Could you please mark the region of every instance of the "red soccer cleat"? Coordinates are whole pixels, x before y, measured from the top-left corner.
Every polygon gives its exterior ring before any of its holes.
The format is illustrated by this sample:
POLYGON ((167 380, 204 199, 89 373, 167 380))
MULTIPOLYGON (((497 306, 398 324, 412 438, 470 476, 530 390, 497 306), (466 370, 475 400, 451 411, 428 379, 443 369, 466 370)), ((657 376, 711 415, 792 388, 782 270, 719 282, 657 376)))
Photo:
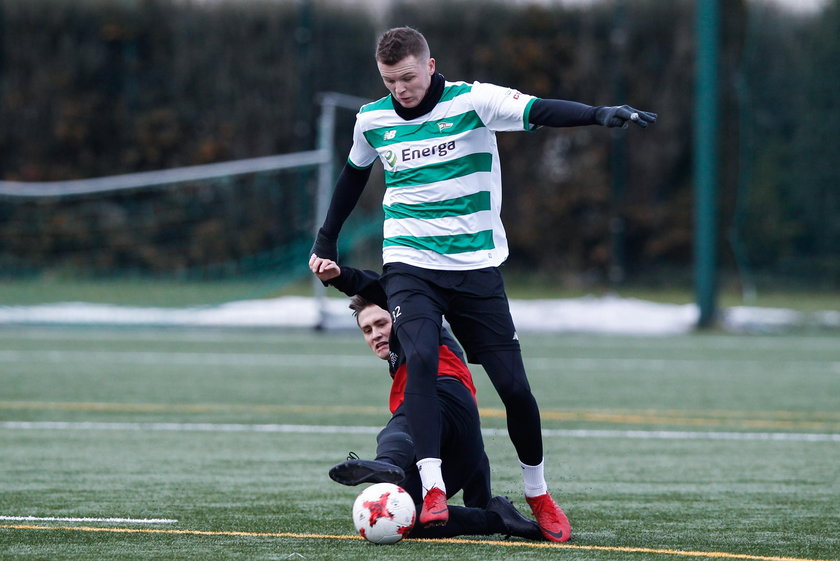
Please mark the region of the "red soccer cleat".
POLYGON ((548 492, 544 494, 534 497, 526 497, 526 500, 530 506, 542 533, 548 541, 565 542, 569 540, 571 536, 571 527, 568 519, 564 512, 555 502, 548 492))
POLYGON ((446 495, 439 487, 432 487, 425 495, 419 519, 420 523, 425 527, 442 526, 448 522, 449 516, 446 495))

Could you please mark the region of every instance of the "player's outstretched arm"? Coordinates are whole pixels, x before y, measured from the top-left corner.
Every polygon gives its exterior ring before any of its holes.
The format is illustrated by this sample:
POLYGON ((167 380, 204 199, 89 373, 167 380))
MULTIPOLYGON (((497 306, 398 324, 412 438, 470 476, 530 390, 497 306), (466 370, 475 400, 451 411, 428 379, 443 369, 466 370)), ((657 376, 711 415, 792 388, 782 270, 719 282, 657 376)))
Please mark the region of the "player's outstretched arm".
POLYGON ((537 99, 531 107, 528 118, 530 124, 539 126, 562 127, 570 127, 592 125, 600 125, 608 127, 621 127, 625 128, 632 122, 644 128, 656 121, 657 114, 638 110, 626 105, 618 106, 592 106, 577 102, 557 99, 537 99))

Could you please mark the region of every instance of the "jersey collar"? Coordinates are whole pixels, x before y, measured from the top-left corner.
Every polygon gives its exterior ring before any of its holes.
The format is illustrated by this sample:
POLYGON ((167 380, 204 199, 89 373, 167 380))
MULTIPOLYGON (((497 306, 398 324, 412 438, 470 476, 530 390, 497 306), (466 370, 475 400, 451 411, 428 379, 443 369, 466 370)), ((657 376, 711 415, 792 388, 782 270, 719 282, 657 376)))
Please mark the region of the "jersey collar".
POLYGON ((391 95, 391 100, 395 111, 399 116, 405 120, 410 120, 415 119, 431 112, 440 99, 443 93, 445 83, 445 79, 440 73, 436 72, 432 77, 428 91, 422 100, 416 107, 406 108, 401 105, 391 95))

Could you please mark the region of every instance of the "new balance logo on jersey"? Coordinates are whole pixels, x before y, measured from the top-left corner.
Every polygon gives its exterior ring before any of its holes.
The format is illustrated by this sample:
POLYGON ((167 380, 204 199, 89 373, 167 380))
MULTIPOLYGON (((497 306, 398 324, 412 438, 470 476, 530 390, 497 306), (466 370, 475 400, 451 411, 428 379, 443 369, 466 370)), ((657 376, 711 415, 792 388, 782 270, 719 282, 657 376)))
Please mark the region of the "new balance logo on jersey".
POLYGON ((393 129, 385 132, 383 136, 383 139, 387 141, 387 140, 391 140, 395 138, 397 133, 397 130, 393 129))
POLYGON ((455 150, 456 145, 454 140, 437 145, 423 148, 406 148, 401 151, 402 162, 407 162, 412 160, 436 155, 441 157, 446 155, 451 151, 455 150))

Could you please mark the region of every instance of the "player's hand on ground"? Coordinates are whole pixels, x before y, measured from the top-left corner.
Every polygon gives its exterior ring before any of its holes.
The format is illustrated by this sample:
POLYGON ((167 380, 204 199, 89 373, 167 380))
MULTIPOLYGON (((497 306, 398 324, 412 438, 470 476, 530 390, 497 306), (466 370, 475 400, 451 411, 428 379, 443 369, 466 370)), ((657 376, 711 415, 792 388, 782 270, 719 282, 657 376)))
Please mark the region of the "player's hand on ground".
POLYGON ((325 282, 339 276, 341 271, 337 263, 333 260, 321 258, 313 253, 310 258, 309 263, 309 268, 318 279, 325 282))
POLYGON ((649 125, 655 123, 657 117, 656 113, 647 112, 636 109, 627 105, 620 106, 606 106, 598 108, 595 113, 596 122, 601 125, 607 127, 616 127, 627 128, 631 122, 645 129, 649 125))

